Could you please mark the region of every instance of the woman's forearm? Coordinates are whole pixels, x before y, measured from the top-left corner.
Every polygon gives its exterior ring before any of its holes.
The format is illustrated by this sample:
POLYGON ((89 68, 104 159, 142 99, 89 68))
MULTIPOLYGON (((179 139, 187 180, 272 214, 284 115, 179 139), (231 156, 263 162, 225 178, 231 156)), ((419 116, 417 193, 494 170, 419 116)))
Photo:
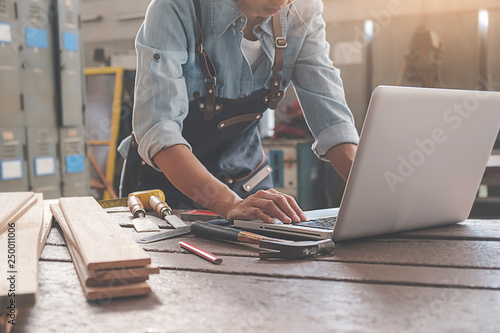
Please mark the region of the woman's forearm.
POLYGON ((225 185, 213 176, 207 170, 192 153, 188 147, 184 145, 174 145, 163 149, 153 157, 154 161, 173 185, 192 200, 222 216, 226 217, 229 210, 242 199, 225 185))
POLYGON ((305 221, 306 217, 295 201, 291 196, 272 190, 260 191, 242 200, 238 195, 209 173, 206 169, 185 145, 175 145, 163 149, 153 157, 154 161, 173 185, 192 200, 229 220, 237 218, 250 219, 259 219, 266 222, 273 223, 275 218, 287 223, 305 221))
POLYGON ((341 144, 333 147, 325 154, 333 166, 345 181, 348 177, 356 154, 357 149, 357 145, 348 143, 344 144, 341 144))

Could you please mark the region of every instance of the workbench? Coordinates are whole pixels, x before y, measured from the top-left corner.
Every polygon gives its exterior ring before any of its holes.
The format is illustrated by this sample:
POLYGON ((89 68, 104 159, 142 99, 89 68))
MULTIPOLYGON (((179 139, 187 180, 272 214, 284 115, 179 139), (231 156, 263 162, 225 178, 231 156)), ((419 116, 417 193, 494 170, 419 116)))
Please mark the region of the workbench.
MULTIPOLYGON (((144 245, 155 264, 161 267, 160 275, 152 275, 148 282, 154 292, 147 296, 90 302, 86 301, 60 229, 53 226, 39 263, 39 289, 37 301, 34 308, 19 311, 15 332, 121 332, 309 332, 500 332, 500 220, 468 220, 454 225, 336 244, 335 253, 306 260, 286 261, 263 261, 258 258, 258 246, 247 244, 203 239, 190 235, 144 245), (222 264, 215 265, 180 248, 178 244, 180 240, 188 241, 223 258, 222 264)), ((118 224, 130 220, 130 213, 109 213, 118 224)), ((133 228, 123 227, 135 239, 148 235, 136 233, 133 228)))

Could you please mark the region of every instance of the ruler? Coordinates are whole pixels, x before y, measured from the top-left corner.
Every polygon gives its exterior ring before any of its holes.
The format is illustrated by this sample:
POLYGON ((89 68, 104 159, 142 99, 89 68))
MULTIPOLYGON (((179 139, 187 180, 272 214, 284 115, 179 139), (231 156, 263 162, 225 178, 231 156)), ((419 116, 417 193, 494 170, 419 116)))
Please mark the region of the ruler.
POLYGON ((102 208, 110 208, 123 206, 127 207, 127 199, 129 198, 120 198, 118 199, 104 200, 98 201, 102 208))

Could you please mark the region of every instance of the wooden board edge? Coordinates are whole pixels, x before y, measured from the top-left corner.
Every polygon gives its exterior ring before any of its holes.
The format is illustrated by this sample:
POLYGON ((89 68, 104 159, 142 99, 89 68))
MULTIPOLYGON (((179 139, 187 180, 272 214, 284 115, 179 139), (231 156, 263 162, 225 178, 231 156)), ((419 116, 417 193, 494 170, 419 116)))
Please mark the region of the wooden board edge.
POLYGON ((56 199, 54 200, 44 200, 44 215, 39 245, 38 250, 38 255, 39 259, 42 253, 52 226, 53 215, 50 208, 50 205, 59 201, 56 199))
POLYGON ((16 212, 7 219, 4 221, 0 221, 0 234, 4 232, 8 227, 10 223, 17 221, 20 218, 32 207, 36 204, 37 200, 33 192, 33 196, 28 199, 16 212))

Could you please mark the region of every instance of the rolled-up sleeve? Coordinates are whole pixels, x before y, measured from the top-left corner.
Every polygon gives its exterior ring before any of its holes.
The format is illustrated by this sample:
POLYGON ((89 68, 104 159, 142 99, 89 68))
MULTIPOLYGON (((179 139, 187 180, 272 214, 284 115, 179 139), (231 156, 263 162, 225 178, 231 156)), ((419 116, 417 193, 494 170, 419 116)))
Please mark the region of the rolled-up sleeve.
POLYGON ((181 144, 191 147, 182 135, 182 123, 188 112, 188 100, 186 84, 182 71, 182 66, 187 60, 187 44, 185 30, 178 14, 178 9, 159 0, 153 0, 148 8, 145 20, 137 35, 135 44, 137 53, 137 69, 135 86, 133 120, 133 130, 139 145, 138 151, 143 160, 159 171, 152 158, 162 149, 171 146, 181 144))
POLYGON ((325 155, 328 150, 334 146, 344 143, 358 144, 359 136, 354 125, 354 119, 346 101, 340 72, 333 64, 329 57, 329 45, 325 38, 325 23, 321 15, 323 6, 321 1, 316 1, 315 11, 309 22, 307 34, 295 65, 292 80, 294 88, 302 108, 309 127, 315 139, 312 149, 319 158, 327 160, 325 155))

